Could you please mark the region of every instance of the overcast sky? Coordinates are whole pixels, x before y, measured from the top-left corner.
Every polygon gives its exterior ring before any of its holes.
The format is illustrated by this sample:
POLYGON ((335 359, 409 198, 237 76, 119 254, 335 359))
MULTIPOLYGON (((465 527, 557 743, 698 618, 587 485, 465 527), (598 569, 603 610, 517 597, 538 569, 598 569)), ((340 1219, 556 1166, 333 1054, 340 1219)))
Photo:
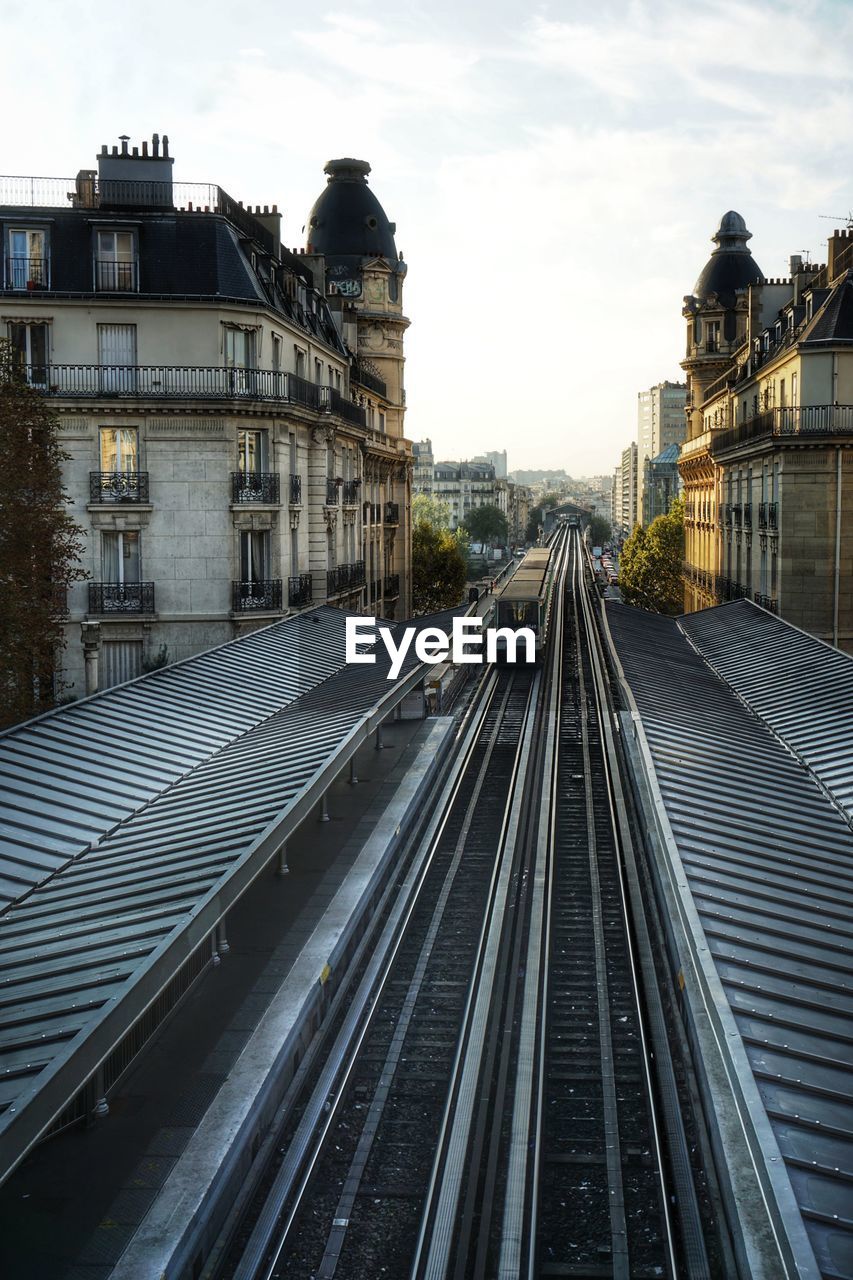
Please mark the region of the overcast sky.
POLYGON ((262 0, 247 4, 151 0, 132 9, 85 0, 14 7, 0 4, 6 51, 0 85, 6 173, 71 176, 125 132, 135 144, 155 131, 169 134, 177 180, 217 182, 246 203, 279 203, 287 244, 301 247, 308 210, 324 185, 324 161, 347 154, 371 161, 371 185, 397 228, 397 243, 410 267, 405 292, 409 437, 431 436, 438 456, 459 457, 506 446, 511 467, 563 467, 574 475, 609 470, 636 430, 636 392, 664 378, 678 378, 685 333, 680 308, 712 248, 709 240, 724 210, 740 210, 754 234, 751 247, 766 276, 782 275, 793 251, 824 262, 830 215, 846 215, 853 204, 853 4, 850 0, 641 2, 603 0, 536 5, 527 13, 515 2, 351 0, 338 8, 262 0))

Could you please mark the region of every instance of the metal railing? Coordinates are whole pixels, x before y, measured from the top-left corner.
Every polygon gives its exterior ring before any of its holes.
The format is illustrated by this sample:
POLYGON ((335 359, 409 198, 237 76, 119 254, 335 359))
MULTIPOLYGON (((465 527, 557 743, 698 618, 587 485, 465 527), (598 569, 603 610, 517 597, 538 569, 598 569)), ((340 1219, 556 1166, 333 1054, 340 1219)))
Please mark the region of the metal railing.
POLYGON ((282 609, 282 580, 258 580, 249 582, 233 581, 233 612, 276 611, 282 609))
POLYGON ((44 289, 49 288, 49 259, 41 257, 15 256, 6 257, 6 270, 4 280, 4 288, 8 290, 22 291, 44 289))
POLYGON ((291 473, 289 477, 289 505, 301 505, 302 501, 302 478, 300 474, 291 473))
POLYGON ((330 506, 336 506, 338 503, 338 498, 339 486, 335 480, 329 478, 326 482, 326 494, 325 505, 330 506))
MULTIPOLYGON (((319 412, 323 393, 332 389, 318 386, 292 373, 273 370, 196 366, 97 364, 49 364, 45 377, 45 365, 20 365, 21 376, 45 386, 48 395, 60 397, 83 398, 106 395, 167 399, 210 399, 219 400, 242 399, 296 404, 319 412)), ((364 411, 339 397, 340 405, 355 412, 354 422, 365 426, 364 411)))
POLYGON ((288 577, 288 604, 292 607, 306 606, 312 603, 312 578, 311 573, 288 577))
POLYGON ((848 435, 853 433, 853 405, 842 404, 771 408, 755 414, 744 422, 724 430, 712 433, 709 445, 712 455, 749 442, 766 438, 794 436, 817 436, 839 434, 848 435))
POLYGON ((360 385, 382 397, 387 399, 387 384, 382 378, 364 368, 359 362, 355 362, 352 367, 351 378, 360 385))
POLYGON ((778 502, 771 502, 767 504, 768 508, 768 527, 774 531, 778 530, 778 502))
POLYGON ((342 500, 344 505, 357 505, 359 500, 359 492, 362 482, 358 479, 343 482, 342 500))
POLYGON ((278 504, 280 500, 280 478, 278 473, 252 472, 240 472, 232 473, 232 503, 243 503, 278 504))
POLYGON ((384 509, 384 523, 387 525, 399 525, 399 504, 395 502, 386 502, 384 509))
POLYGON ((112 259, 94 258, 94 274, 96 290, 100 292, 137 292, 139 287, 138 272, 138 264, 134 261, 117 261, 112 259))
POLYGON ((755 603, 761 606, 770 612, 777 613, 778 609, 777 600, 761 593, 755 593, 754 598, 755 603))
POLYGON ((715 592, 718 602, 727 602, 750 597, 748 588, 727 577, 717 575, 715 582, 715 592))
POLYGON ((350 564, 343 564, 327 570, 327 595, 331 597, 344 591, 356 589, 365 586, 365 566, 364 561, 358 561, 350 564))
POLYGON ((744 528, 752 528, 752 502, 745 502, 742 507, 742 523, 744 528))
POLYGON ((733 526, 737 528, 741 527, 742 521, 742 506, 739 504, 732 504, 730 508, 731 514, 731 522, 733 526))
POLYGON ((88 587, 89 605, 89 612, 93 614, 150 614, 154 612, 154 582, 122 583, 113 583, 91 582, 88 587))
POLYGON ((709 593, 713 593, 714 587, 714 574, 707 570, 694 565, 683 559, 681 566, 682 577, 687 582, 701 588, 709 593))
POLYGON ((393 598, 399 596, 400 592, 400 574, 385 575, 384 582, 384 594, 386 598, 393 598))
POLYGON ((119 471, 115 472, 90 472, 90 503, 147 503, 149 499, 149 476, 147 472, 119 471))

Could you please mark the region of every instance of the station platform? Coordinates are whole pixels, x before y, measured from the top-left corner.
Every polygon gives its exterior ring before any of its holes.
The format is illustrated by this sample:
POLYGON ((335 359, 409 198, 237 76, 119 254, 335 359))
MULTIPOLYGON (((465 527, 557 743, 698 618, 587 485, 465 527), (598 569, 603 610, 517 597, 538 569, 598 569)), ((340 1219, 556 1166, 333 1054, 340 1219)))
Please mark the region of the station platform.
MULTIPOLYGON (((431 772, 450 738, 453 720, 444 718, 428 720, 390 720, 384 726, 382 751, 370 740, 354 755, 355 786, 342 774, 327 792, 329 822, 308 817, 287 841, 288 874, 277 878, 272 869, 257 879, 229 912, 227 942, 218 966, 208 968, 159 1030, 110 1098, 109 1115, 87 1129, 73 1128, 36 1147, 0 1190, 0 1274, 19 1280, 107 1280, 149 1211, 160 1212, 138 1262, 128 1261, 128 1272, 147 1278, 161 1274, 163 1260, 171 1253, 181 1214, 191 1217, 187 1193, 198 1204, 223 1155, 224 1128, 201 1155, 194 1140, 215 1102, 223 1103, 225 1082, 244 1095, 243 1121, 250 1108, 249 1087, 255 1088, 277 1046, 257 1033, 265 1017, 276 1011, 275 1032, 296 1027, 301 1009, 317 987, 324 961, 334 955, 353 908, 424 793, 431 772), (171 1216, 178 1205, 178 1216, 164 1234, 163 1215, 171 1216)), ((224 1121, 236 1133, 242 1120, 235 1113, 224 1121)))

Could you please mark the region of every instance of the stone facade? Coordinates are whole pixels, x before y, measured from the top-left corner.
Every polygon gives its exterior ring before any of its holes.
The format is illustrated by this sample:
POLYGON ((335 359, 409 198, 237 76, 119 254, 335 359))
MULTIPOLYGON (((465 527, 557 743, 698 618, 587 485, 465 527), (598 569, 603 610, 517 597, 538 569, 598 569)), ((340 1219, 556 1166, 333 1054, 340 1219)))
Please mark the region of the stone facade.
POLYGON ((281 245, 276 210, 245 210, 218 187, 180 189, 167 170, 138 180, 126 144, 100 154, 99 173, 84 171, 57 195, 54 180, 31 180, 37 203, 0 202, 5 268, 2 280, 3 334, 11 339, 27 378, 48 397, 58 416, 71 512, 85 534, 83 565, 90 578, 69 590, 63 677, 66 694, 81 696, 97 677, 101 687, 138 674, 151 662, 180 659, 319 601, 386 616, 406 616, 409 606, 411 449, 403 437, 402 263, 375 256, 362 268, 370 318, 357 303, 331 291, 317 255, 292 254, 281 245), (18 267, 9 250, 20 243, 37 245, 39 254, 18 267), (37 239, 20 240, 25 229, 34 228, 37 239))

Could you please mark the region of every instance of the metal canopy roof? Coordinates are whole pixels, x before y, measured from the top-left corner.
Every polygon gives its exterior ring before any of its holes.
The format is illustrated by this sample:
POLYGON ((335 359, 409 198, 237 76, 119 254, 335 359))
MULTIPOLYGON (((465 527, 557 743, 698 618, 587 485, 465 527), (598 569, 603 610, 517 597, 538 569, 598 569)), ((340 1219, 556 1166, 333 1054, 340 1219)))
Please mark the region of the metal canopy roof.
POLYGON ((832 742, 833 769, 853 771, 846 684, 849 660, 745 601, 675 620, 607 602, 607 620, 622 668, 640 713, 666 811, 704 932, 823 1275, 853 1278, 850 1181, 853 1166, 853 831, 816 779, 772 731, 779 725, 823 768, 819 742, 832 742), (711 653, 728 686, 688 641, 687 636, 711 653), (805 712, 813 706, 819 727, 812 731, 805 712))
MULTIPOLYGON (((323 607, 14 729, 1 740, 7 772, 26 767, 39 781, 50 817, 49 857, 39 847, 39 814, 29 815, 27 833, 32 883, 0 919, 0 1176, 5 1176, 76 1093, 304 817, 363 740, 421 677, 424 670, 410 654, 396 682, 386 680, 390 661, 380 645, 376 664, 343 667, 345 612, 323 607), (64 798, 48 796, 53 779, 68 777, 67 741, 85 743, 85 768, 78 773, 76 810, 63 828, 64 798), (162 740, 155 732, 162 713, 162 740)), ((1 794, 0 813, 22 813, 17 795, 1 794)), ((450 615, 419 619, 419 625, 438 625, 450 615)))
POLYGON ((849 817, 853 818, 853 658, 746 601, 740 601, 681 618, 681 627, 709 663, 747 704, 785 741, 830 792, 849 817))

